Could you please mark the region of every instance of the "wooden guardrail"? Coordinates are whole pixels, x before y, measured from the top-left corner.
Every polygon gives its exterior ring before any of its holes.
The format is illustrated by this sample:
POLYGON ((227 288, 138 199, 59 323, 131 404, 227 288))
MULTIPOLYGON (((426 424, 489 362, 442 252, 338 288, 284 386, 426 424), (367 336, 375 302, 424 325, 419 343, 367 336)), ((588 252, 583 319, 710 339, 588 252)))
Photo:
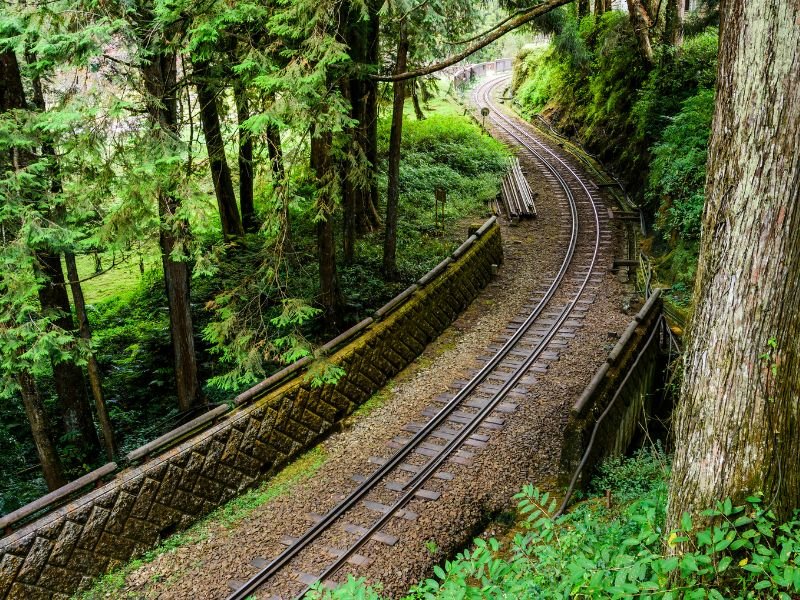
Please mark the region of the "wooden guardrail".
MULTIPOLYGON (((233 408, 243 407, 313 364, 314 357, 306 356, 287 366, 235 397, 230 405, 226 403, 214 408, 125 455, 122 466, 112 462, 0 518, 0 530, 10 534, 16 524, 29 521, 30 517, 62 504, 90 485, 97 484, 124 467, 144 461, 157 452, 162 451, 206 429, 226 415, 233 408)), ((454 262, 471 248, 479 237, 485 234, 497 221, 493 215, 472 234, 455 251, 413 284, 374 312, 374 316, 365 319, 332 339, 318 349, 317 356, 329 353, 364 332, 370 325, 383 319, 403 305, 419 290, 432 282, 454 262)))

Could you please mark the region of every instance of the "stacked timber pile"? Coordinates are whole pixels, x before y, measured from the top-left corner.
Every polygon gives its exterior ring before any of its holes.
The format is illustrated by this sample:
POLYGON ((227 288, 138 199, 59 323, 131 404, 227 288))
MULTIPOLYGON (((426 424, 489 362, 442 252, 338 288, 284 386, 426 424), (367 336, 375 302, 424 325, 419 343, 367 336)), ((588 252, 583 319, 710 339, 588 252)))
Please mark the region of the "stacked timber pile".
POLYGON ((522 218, 536 218, 537 214, 534 199, 534 195, 522 171, 518 158, 514 157, 509 160, 509 170, 502 182, 502 190, 501 197, 506 213, 510 220, 518 220, 522 218))

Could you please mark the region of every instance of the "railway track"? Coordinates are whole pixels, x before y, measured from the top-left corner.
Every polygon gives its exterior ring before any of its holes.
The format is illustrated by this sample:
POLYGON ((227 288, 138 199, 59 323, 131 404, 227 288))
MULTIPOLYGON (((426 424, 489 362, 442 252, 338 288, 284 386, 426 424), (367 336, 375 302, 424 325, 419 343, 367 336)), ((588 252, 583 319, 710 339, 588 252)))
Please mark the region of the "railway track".
POLYGON ((498 111, 491 101, 491 91, 504 80, 496 79, 480 85, 475 91, 477 104, 493 108, 490 122, 531 159, 536 161, 556 187, 564 202, 564 255, 560 267, 550 283, 533 297, 527 312, 511 324, 481 368, 436 410, 429 412, 429 421, 404 428, 412 437, 392 440, 396 450, 390 457, 373 461, 378 466, 326 514, 310 516, 316 522, 298 538, 285 538, 286 549, 270 561, 256 556, 251 564, 258 570, 248 581, 229 582, 233 592, 227 600, 241 600, 257 595, 266 598, 302 597, 316 581, 331 585, 346 565, 363 566, 370 561, 362 550, 369 544, 395 544, 399 539, 385 531, 386 525, 394 518, 416 520, 415 502, 436 501, 440 494, 425 487, 433 478, 446 481, 454 476, 443 469, 447 463, 468 463, 466 447, 481 448, 502 425, 503 419, 497 413, 513 411, 514 405, 510 400, 526 385, 535 382, 529 374, 557 345, 556 337, 571 334, 590 301, 587 292, 596 286, 604 232, 599 196, 591 190, 591 184, 572 168, 563 157, 540 142, 520 125, 498 111))

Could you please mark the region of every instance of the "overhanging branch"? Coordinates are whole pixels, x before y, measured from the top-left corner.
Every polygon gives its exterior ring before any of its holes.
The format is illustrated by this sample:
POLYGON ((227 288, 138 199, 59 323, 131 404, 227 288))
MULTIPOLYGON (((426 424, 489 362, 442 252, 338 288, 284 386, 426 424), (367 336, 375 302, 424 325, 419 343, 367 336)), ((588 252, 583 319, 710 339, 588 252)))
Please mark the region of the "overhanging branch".
POLYGON ((574 0, 547 0, 531 8, 527 11, 517 16, 488 32, 486 36, 470 45, 465 50, 442 61, 413 71, 390 75, 373 75, 372 78, 379 81, 400 81, 431 74, 453 65, 464 59, 511 31, 527 23, 537 17, 561 6, 569 3, 574 0))

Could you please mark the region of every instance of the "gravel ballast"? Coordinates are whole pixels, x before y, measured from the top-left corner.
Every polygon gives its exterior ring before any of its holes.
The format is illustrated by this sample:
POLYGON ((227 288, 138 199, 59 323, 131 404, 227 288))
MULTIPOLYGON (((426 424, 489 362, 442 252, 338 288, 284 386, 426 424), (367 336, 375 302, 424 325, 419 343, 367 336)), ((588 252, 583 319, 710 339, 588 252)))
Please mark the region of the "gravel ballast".
MULTIPOLYGON (((495 279, 449 329, 425 350, 422 356, 395 378, 383 393, 384 403, 367 414, 349 420, 342 430, 321 443, 328 458, 314 477, 296 484, 291 491, 268 502, 231 527, 210 523, 204 540, 167 552, 130 573, 122 592, 114 592, 114 597, 143 598, 224 598, 230 593, 229 580, 246 580, 257 572, 250 563, 256 558, 270 559, 283 551, 282 537, 299 535, 312 524, 312 514, 324 514, 357 485, 352 476, 368 474, 377 467, 370 458, 391 456, 393 438, 412 435, 403 427, 426 420, 425 412, 441 405, 436 398, 453 391, 481 367, 494 342, 528 310, 533 297, 551 281, 563 259, 564 220, 567 213, 562 198, 529 158, 519 157, 536 197, 539 219, 512 226, 500 218, 505 257, 495 279)), ((471 465, 446 462, 443 470, 453 474, 453 480, 431 479, 423 487, 442 494, 436 501, 414 500, 406 507, 419 515, 415 520, 394 517, 382 531, 400 537, 394 547, 370 540, 358 553, 372 560, 366 567, 352 566, 351 573, 382 584, 385 595, 400 597, 412 584, 429 575, 433 565, 462 547, 492 516, 514 507, 512 497, 526 482, 552 488, 557 474, 562 432, 570 407, 615 342, 610 333, 620 334, 631 317, 621 309, 631 291, 605 268, 573 337, 557 340, 558 359, 547 360, 547 371, 537 370, 525 381, 526 392, 513 395, 516 411, 504 415, 503 429, 478 429, 487 439, 485 448, 464 448, 474 454, 471 465)), ((309 570, 319 572, 332 556, 317 550, 302 561, 309 570)), ((336 531, 326 534, 328 547, 341 547, 344 536, 336 531)), ((364 523, 378 516, 363 508, 364 523)), ((277 584, 277 591, 290 590, 291 581, 277 584)), ((613 247, 620 246, 615 234, 613 247)), ((260 595, 268 598, 275 590, 260 595)))

